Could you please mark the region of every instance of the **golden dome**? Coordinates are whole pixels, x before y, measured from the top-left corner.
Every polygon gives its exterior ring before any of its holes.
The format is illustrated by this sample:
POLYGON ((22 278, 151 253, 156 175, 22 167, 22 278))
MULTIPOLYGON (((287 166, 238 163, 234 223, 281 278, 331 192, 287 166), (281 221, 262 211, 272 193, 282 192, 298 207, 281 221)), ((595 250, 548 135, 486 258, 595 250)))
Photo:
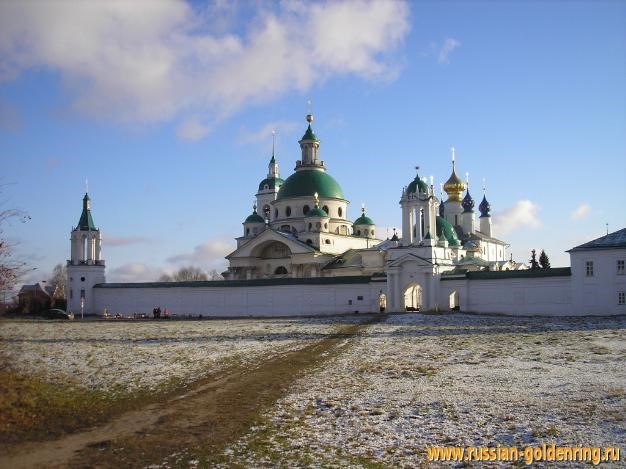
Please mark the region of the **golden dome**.
POLYGON ((456 175, 454 161, 453 166, 452 173, 450 177, 444 185, 444 190, 448 195, 448 201, 461 202, 461 194, 465 191, 466 187, 465 183, 456 175))

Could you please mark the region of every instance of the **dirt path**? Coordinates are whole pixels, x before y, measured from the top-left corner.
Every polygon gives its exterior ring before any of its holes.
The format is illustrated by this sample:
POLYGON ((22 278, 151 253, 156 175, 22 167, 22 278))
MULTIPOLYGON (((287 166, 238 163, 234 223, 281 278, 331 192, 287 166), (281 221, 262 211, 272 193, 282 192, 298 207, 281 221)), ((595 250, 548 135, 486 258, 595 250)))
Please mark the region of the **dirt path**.
POLYGON ((246 433, 260 413, 272 405, 303 372, 322 363, 331 356, 341 351, 343 342, 359 333, 367 324, 344 326, 338 333, 298 350, 279 355, 251 369, 238 369, 222 376, 201 381, 193 390, 170 401, 150 405, 140 410, 126 413, 108 424, 45 443, 29 443, 18 448, 9 455, 0 456, 0 468, 67 467, 141 467, 160 462, 173 453, 189 448, 204 455, 207 462, 219 462, 222 448, 246 433))

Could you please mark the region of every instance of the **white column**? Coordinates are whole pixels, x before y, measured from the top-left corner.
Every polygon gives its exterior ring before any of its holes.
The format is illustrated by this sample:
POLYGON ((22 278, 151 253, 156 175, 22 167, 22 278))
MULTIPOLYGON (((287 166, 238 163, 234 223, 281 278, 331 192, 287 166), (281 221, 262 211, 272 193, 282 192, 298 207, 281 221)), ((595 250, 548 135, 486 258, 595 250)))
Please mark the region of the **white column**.
POLYGON ((395 275, 394 273, 387 271, 387 308, 388 312, 393 312, 396 308, 396 301, 394 293, 394 289, 395 275))
POLYGON ((401 287, 400 283, 401 281, 400 276, 400 272, 395 273, 395 280, 394 284, 395 292, 394 297, 395 295, 397 303, 396 306, 396 311, 399 311, 403 309, 403 300, 401 296, 401 287))
POLYGON ((409 243, 410 235, 409 224, 410 226, 409 213, 408 209, 404 204, 402 207, 402 243, 401 241, 402 246, 407 246, 409 243))
POLYGON ((101 244, 102 242, 101 235, 99 232, 96 239, 95 256, 96 261, 100 261, 101 259, 101 244))
POLYGON ((87 247, 87 260, 92 262, 93 258, 93 237, 90 232, 86 239, 87 247))

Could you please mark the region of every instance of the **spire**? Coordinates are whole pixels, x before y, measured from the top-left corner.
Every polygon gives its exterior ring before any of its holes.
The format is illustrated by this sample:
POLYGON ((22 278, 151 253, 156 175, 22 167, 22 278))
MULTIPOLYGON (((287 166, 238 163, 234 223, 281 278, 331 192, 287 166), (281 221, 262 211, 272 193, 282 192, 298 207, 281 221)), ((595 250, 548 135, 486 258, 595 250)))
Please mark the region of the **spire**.
POLYGON ((461 202, 461 195, 466 187, 462 180, 457 176, 455 168, 455 148, 453 147, 451 148, 452 156, 452 173, 451 175, 444 185, 444 189, 448 196, 448 201, 461 202))
POLYGON ((81 215, 76 229, 83 231, 96 231, 97 229, 94 224, 90 210, 90 199, 87 192, 83 198, 83 207, 81 215))
POLYGON ((274 129, 272 132, 272 155, 270 161, 268 165, 268 178, 279 178, 279 169, 278 164, 275 157, 275 148, 276 132, 274 129))
POLYGON ((310 169, 314 167, 318 169, 324 169, 324 163, 318 158, 318 154, 320 141, 312 130, 311 123, 314 119, 313 115, 311 114, 310 109, 306 117, 308 124, 307 128, 303 136, 299 142, 301 149, 301 160, 296 163, 296 170, 305 169, 310 169))
POLYGON ((440 217, 444 217, 444 213, 445 209, 444 205, 443 190, 444 184, 442 183, 440 183, 440 198, 439 211, 439 215, 440 217))

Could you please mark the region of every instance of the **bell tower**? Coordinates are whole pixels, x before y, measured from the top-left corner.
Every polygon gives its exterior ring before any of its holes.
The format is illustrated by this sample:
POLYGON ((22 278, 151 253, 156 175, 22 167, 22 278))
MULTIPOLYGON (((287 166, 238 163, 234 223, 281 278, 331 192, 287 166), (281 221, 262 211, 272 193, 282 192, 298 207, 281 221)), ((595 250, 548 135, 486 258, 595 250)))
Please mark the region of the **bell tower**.
POLYGON ((101 247, 102 241, 100 229, 96 228, 91 213, 90 200, 88 193, 84 194, 82 212, 78 224, 71 232, 71 257, 67 262, 67 287, 66 297, 68 301, 68 310, 73 312, 77 318, 82 313, 89 315, 98 314, 95 309, 93 289, 94 285, 105 282, 105 263, 101 256, 101 247))

